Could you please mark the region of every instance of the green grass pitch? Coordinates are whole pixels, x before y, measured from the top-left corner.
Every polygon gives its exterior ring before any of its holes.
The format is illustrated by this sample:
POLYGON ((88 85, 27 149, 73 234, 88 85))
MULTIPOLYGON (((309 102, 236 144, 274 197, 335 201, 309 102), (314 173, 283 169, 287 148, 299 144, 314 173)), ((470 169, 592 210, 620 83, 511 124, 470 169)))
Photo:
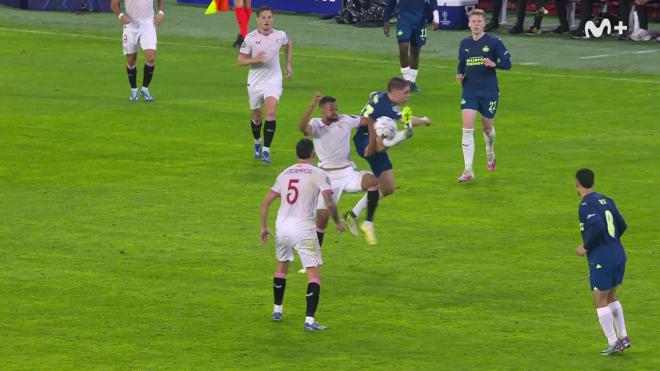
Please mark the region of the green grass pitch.
MULTIPOLYGON (((391 151, 399 189, 381 203, 375 219, 380 244, 371 248, 360 238, 328 232, 324 245, 323 287, 317 319, 331 328, 323 333, 303 333, 305 277, 289 273, 283 323, 271 324, 273 245, 260 246, 258 205, 278 173, 295 161, 293 147, 300 136, 297 123, 314 90, 338 97, 340 112, 358 113, 372 90, 383 89, 387 78, 398 74, 395 40, 383 37, 380 30, 342 26, 304 16, 276 15, 276 26, 286 30, 294 43, 294 79, 285 82, 271 166, 265 167, 253 159, 245 82, 247 69, 236 67, 236 51, 228 47, 236 31, 232 13, 203 18, 203 8, 182 7, 167 1, 152 89, 156 103, 129 102, 119 26, 112 14, 78 16, 62 13, 23 12, 0 6, 0 318, 0 369, 366 369, 660 369, 659 337, 658 238, 660 131, 657 113, 660 85, 657 43, 623 43, 612 40, 576 41, 544 35, 537 39, 500 34, 513 55, 514 69, 498 73, 502 94, 496 121, 498 172, 487 173, 482 136, 476 134, 475 183, 462 185, 455 181, 461 171, 459 89, 454 80, 456 47, 466 32, 431 32, 420 70, 419 84, 424 90, 409 101, 415 113, 433 118, 434 126, 419 128, 412 139, 391 151), (629 258, 625 282, 619 292, 633 347, 617 358, 598 355, 606 343, 591 302, 586 262, 573 253, 580 240, 573 175, 583 165, 595 169, 598 190, 613 198, 630 226, 623 239, 629 258)), ((360 195, 344 195, 339 209, 351 208, 360 195)), ((361 169, 368 165, 353 155, 361 169)))

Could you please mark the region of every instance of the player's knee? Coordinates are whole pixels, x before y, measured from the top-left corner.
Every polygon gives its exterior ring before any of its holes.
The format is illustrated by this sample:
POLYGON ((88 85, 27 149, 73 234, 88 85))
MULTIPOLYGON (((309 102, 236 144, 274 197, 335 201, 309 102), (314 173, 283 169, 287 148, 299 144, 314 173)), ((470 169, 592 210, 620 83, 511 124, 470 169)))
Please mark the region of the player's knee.
POLYGON ((382 187, 381 185, 380 192, 382 196, 382 197, 386 197, 394 193, 394 188, 392 187, 382 187))
POLYGON ((369 189, 374 187, 378 187, 378 180, 375 176, 371 174, 367 174, 364 179, 364 184, 363 188, 365 189, 369 189))
POLYGON ((275 120, 276 119, 276 115, 275 110, 274 108, 269 108, 266 113, 266 120, 271 121, 275 120))
POLYGON ((262 121, 262 114, 260 111, 256 110, 254 111, 252 111, 252 118, 253 122, 258 123, 262 121))

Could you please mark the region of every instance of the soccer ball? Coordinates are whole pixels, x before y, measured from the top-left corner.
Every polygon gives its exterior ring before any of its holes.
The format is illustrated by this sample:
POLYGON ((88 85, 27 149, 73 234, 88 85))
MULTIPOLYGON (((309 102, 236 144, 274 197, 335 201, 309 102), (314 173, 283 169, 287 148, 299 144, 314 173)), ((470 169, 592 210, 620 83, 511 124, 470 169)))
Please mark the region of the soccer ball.
POLYGON ((391 118, 386 116, 380 116, 376 121, 374 126, 377 135, 384 138, 389 140, 393 139, 393 138, 396 133, 397 129, 397 125, 395 121, 391 118))

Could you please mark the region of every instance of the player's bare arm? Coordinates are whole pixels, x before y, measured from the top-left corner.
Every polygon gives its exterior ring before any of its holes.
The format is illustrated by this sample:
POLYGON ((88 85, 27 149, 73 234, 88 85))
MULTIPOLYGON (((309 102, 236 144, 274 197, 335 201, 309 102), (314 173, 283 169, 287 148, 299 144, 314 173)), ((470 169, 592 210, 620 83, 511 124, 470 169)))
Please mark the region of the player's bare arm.
POLYGON ((377 137, 374 125, 375 124, 375 120, 369 117, 364 117, 364 120, 365 118, 367 123, 369 134, 369 143, 365 149, 364 153, 365 157, 368 157, 374 154, 374 153, 377 148, 376 137, 377 137))
POLYGON ((239 66, 245 66, 254 64, 259 63, 263 63, 267 61, 268 59, 266 52, 262 52, 260 53, 254 57, 250 57, 250 56, 243 53, 239 53, 239 54, 237 62, 239 66))
POLYGON ((161 25, 163 23, 165 15, 164 14, 164 0, 158 0, 158 4, 159 10, 157 14, 154 19, 154 25, 157 27, 161 25))
POLYGON ((323 196, 327 209, 336 225, 337 231, 344 232, 344 224, 342 220, 340 220, 337 207, 332 197, 332 192, 322 192, 323 196))
POLYGON ((293 50, 292 43, 291 39, 289 39, 287 44, 286 45, 286 74, 288 79, 291 79, 293 75, 292 62, 292 54, 293 50))
POLYGON ((260 210, 261 222, 261 226, 260 239, 262 244, 266 244, 268 241, 268 237, 271 233, 268 227, 268 213, 270 204, 277 198, 281 195, 271 190, 266 195, 262 202, 260 210))
POLYGON ((118 18, 121 24, 125 25, 131 22, 131 19, 120 10, 120 0, 112 0, 111 3, 111 8, 113 12, 118 18))
POLYGON ((317 91, 312 98, 307 108, 304 113, 299 125, 299 129, 304 135, 308 136, 312 135, 313 129, 309 123, 311 115, 315 108, 318 104, 321 98, 321 93, 317 91))

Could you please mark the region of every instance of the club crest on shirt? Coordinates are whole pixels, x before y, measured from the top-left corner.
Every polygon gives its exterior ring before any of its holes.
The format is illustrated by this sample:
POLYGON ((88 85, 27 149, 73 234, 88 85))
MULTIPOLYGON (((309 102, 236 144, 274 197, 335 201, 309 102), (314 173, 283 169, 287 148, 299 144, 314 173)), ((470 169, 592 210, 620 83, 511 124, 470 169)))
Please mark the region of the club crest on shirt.
POLYGON ((489 50, 490 50, 488 46, 487 45, 483 47, 482 50, 484 52, 489 52, 489 50))

